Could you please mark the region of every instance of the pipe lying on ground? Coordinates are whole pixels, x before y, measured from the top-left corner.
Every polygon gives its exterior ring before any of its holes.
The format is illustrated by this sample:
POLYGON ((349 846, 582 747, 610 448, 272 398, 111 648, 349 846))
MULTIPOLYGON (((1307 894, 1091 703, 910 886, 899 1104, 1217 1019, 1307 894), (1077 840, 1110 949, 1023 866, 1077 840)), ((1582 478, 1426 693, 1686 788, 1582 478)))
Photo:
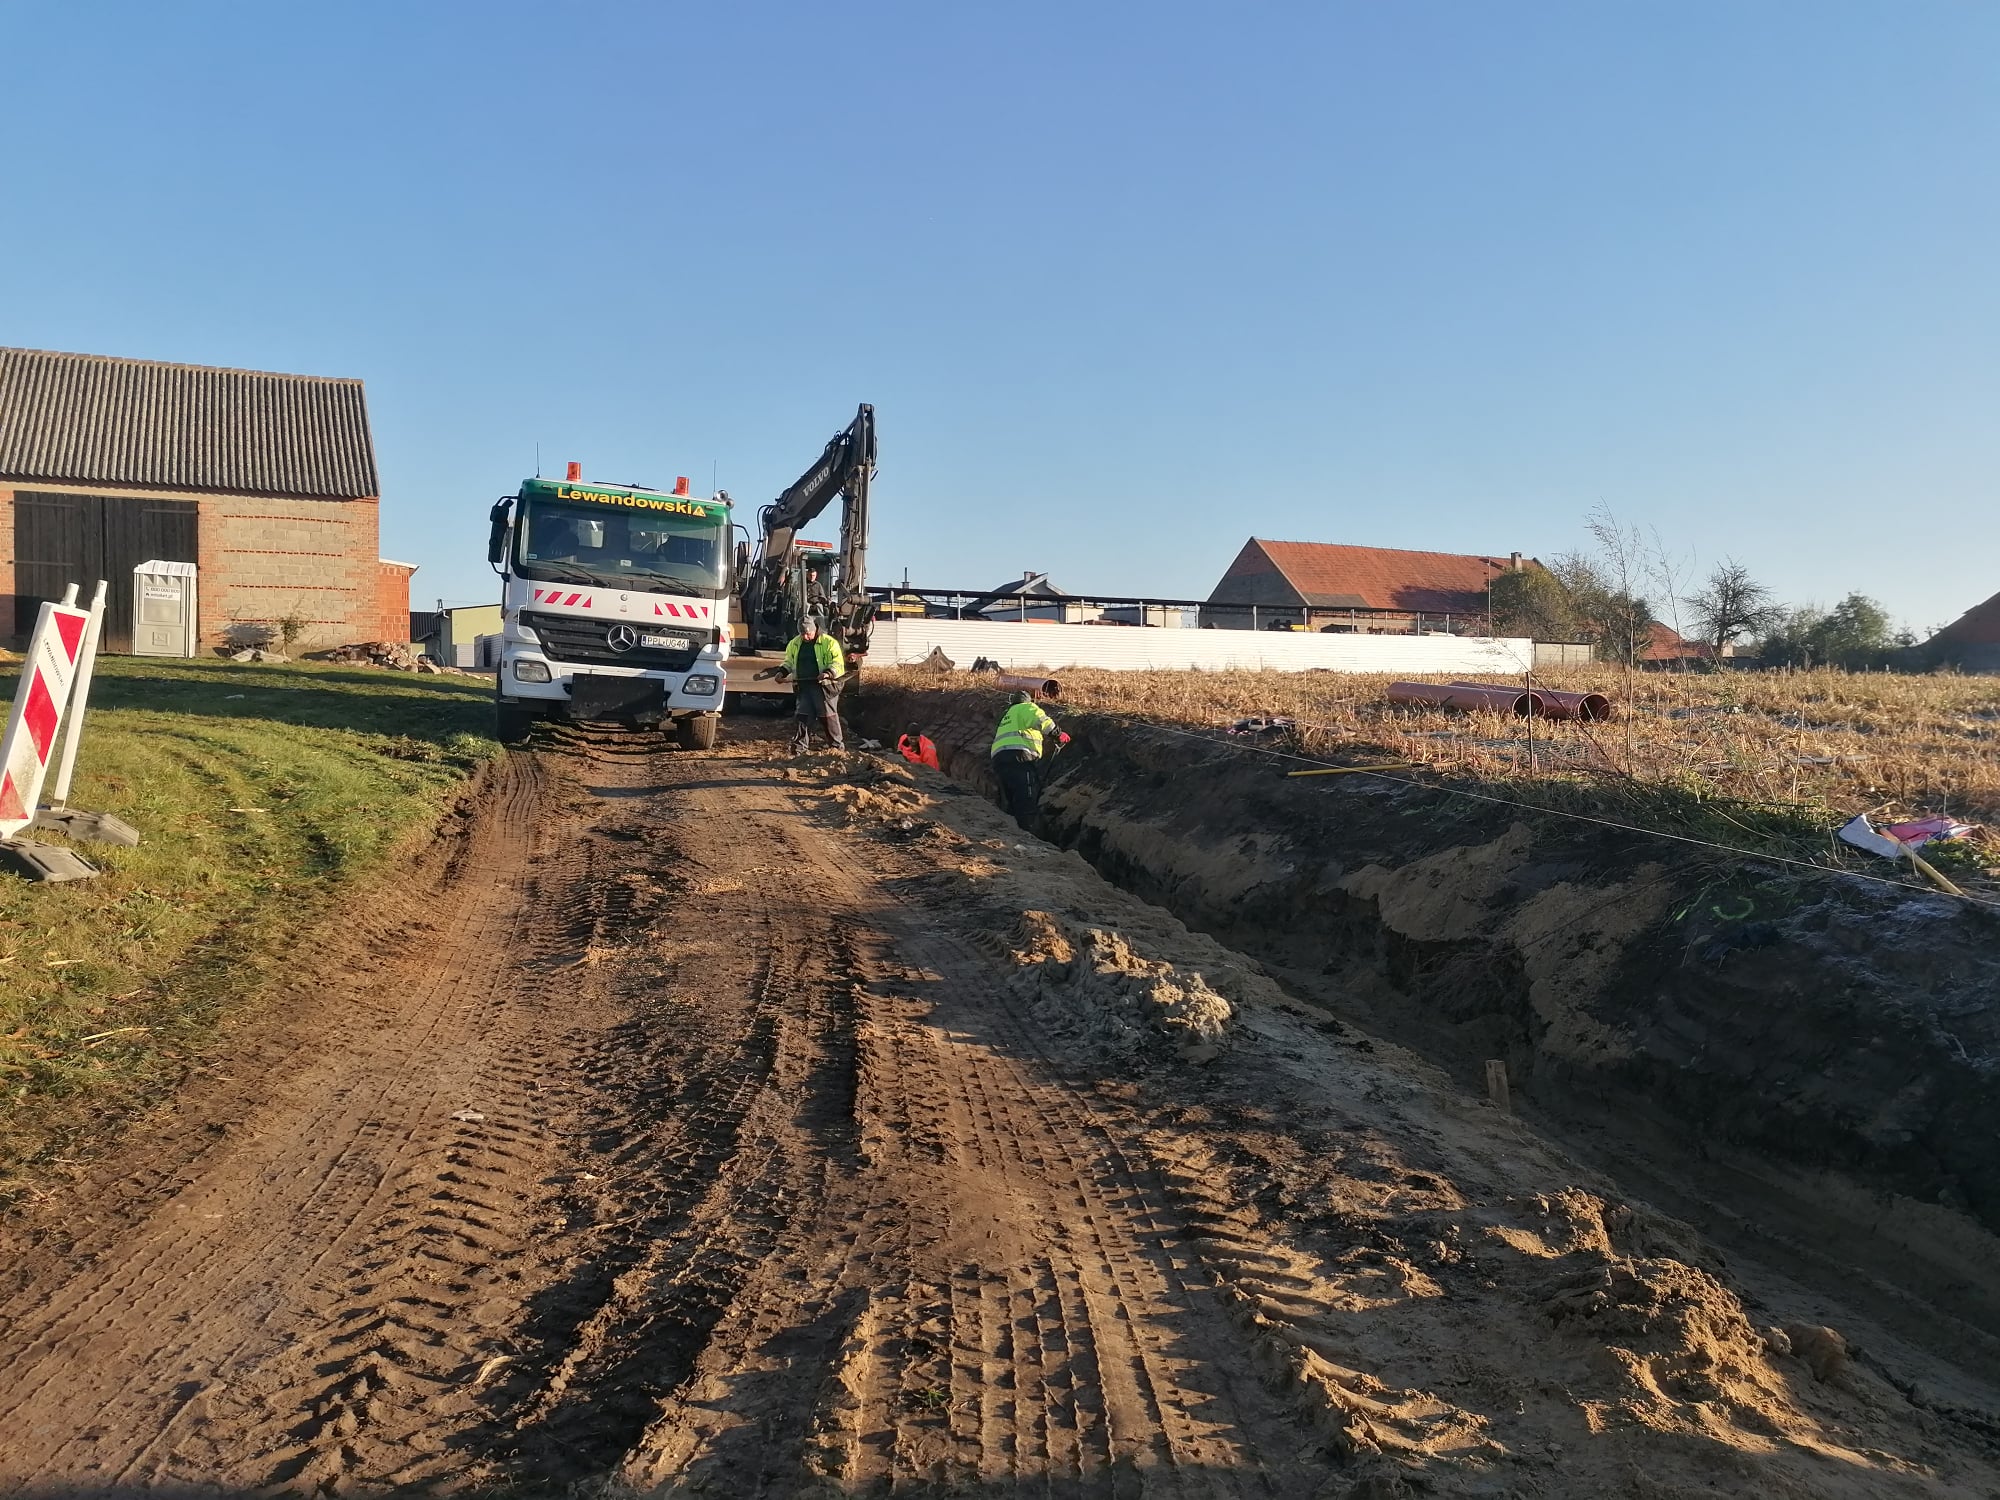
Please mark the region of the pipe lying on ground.
POLYGON ((1060 685, 1057 679, 1033 675, 1000 673, 994 679, 999 686, 1011 689, 1026 689, 1041 697, 1056 698, 1060 697, 1060 685))
MULTIPOLYGON (((1551 720, 1580 719, 1590 721, 1608 720, 1613 714, 1613 705, 1606 695, 1592 692, 1567 692, 1538 687, 1533 692, 1542 705, 1540 712, 1551 720)), ((1454 681, 1453 687, 1500 691, 1492 685, 1454 681)))
POLYGON ((1513 688, 1482 685, 1442 685, 1406 682, 1391 683, 1386 693, 1391 703, 1428 704, 1468 710, 1480 709, 1513 714, 1518 717, 1545 716, 1547 711, 1539 693, 1513 688))

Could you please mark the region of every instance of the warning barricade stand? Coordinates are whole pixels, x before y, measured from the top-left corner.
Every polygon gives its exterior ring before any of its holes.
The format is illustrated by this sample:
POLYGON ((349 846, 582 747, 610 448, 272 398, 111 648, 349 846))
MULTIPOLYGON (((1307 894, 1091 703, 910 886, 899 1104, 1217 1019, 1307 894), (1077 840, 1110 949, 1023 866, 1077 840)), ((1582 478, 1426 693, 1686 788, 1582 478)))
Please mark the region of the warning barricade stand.
MULTIPOLYGON (((58 803, 65 799, 79 741, 85 698, 102 620, 106 586, 100 582, 92 610, 76 609, 74 585, 60 603, 43 603, 31 638, 12 708, 0 741, 0 854, 25 876, 38 881, 65 881, 92 877, 99 872, 69 848, 22 837, 26 830, 39 823, 71 833, 71 826, 60 818, 44 823, 44 814, 62 809, 42 809, 39 800, 65 720, 71 726, 59 769, 58 803)), ((95 834, 82 825, 74 829, 78 837, 99 836, 118 843, 138 843, 138 833, 116 818, 103 818, 104 832, 95 834)))
POLYGON ((70 807, 68 799, 84 726, 95 661, 101 640, 108 591, 106 582, 99 580, 92 603, 89 620, 71 694, 70 709, 65 721, 63 748, 56 766, 55 781, 48 801, 38 809, 33 827, 61 833, 73 840, 135 847, 140 841, 139 831, 114 815, 70 807))

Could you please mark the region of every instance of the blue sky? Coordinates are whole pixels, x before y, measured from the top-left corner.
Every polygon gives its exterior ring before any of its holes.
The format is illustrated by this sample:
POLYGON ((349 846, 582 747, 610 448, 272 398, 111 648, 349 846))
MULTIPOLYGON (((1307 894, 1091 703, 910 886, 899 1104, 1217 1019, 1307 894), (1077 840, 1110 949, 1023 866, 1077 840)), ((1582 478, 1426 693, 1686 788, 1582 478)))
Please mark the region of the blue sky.
POLYGON ((384 553, 420 563, 416 598, 485 598, 484 511, 534 467, 580 459, 588 476, 774 497, 865 400, 877 405, 883 449, 873 556, 878 578, 981 586, 1035 567, 1073 591, 1204 595, 1248 535, 1545 557, 1580 545, 1582 514, 1601 502, 1706 562, 1731 553, 1795 602, 1865 590, 1923 629, 2000 590, 2000 7, 1965 3, 1812 3, 1151 5, 133 4, 0 2, 7 93, 0 181, 0 343, 365 378, 383 478, 384 553))

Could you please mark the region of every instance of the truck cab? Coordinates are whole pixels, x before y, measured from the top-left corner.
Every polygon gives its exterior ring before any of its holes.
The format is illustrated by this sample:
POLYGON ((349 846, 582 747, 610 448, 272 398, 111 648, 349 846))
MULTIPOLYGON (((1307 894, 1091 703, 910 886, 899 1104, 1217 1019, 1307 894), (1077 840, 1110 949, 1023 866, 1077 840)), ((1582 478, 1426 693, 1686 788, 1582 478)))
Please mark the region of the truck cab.
POLYGON ((496 702, 497 734, 504 743, 524 740, 537 720, 604 721, 674 730, 688 749, 713 746, 724 696, 729 648, 731 505, 726 492, 705 499, 691 495, 683 478, 673 492, 538 478, 493 507, 488 557, 503 579, 496 702))

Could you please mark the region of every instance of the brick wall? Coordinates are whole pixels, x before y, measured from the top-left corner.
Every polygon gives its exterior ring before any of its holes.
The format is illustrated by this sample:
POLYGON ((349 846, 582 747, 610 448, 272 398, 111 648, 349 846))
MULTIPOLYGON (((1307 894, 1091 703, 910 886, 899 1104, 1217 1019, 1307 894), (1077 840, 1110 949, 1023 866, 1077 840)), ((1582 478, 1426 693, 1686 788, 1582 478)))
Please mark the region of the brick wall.
MULTIPOLYGON (((220 644, 224 629, 236 622, 274 623, 295 613, 307 626, 299 645, 306 649, 377 639, 402 640, 407 629, 407 584, 394 629, 384 630, 386 591, 378 555, 379 503, 375 500, 327 501, 218 496, 94 486, 90 493, 198 501, 199 631, 204 645, 220 644)), ((14 632, 15 482, 0 488, 0 642, 14 632)))
POLYGON ((410 593, 412 576, 417 569, 411 565, 384 560, 378 563, 377 623, 372 638, 397 643, 409 642, 411 625, 410 593))
POLYGON ((200 626, 204 644, 216 643, 233 622, 276 624, 291 615, 305 622, 299 648, 308 649, 382 638, 382 592, 378 552, 379 508, 377 500, 317 501, 237 497, 202 497, 199 516, 200 626))

